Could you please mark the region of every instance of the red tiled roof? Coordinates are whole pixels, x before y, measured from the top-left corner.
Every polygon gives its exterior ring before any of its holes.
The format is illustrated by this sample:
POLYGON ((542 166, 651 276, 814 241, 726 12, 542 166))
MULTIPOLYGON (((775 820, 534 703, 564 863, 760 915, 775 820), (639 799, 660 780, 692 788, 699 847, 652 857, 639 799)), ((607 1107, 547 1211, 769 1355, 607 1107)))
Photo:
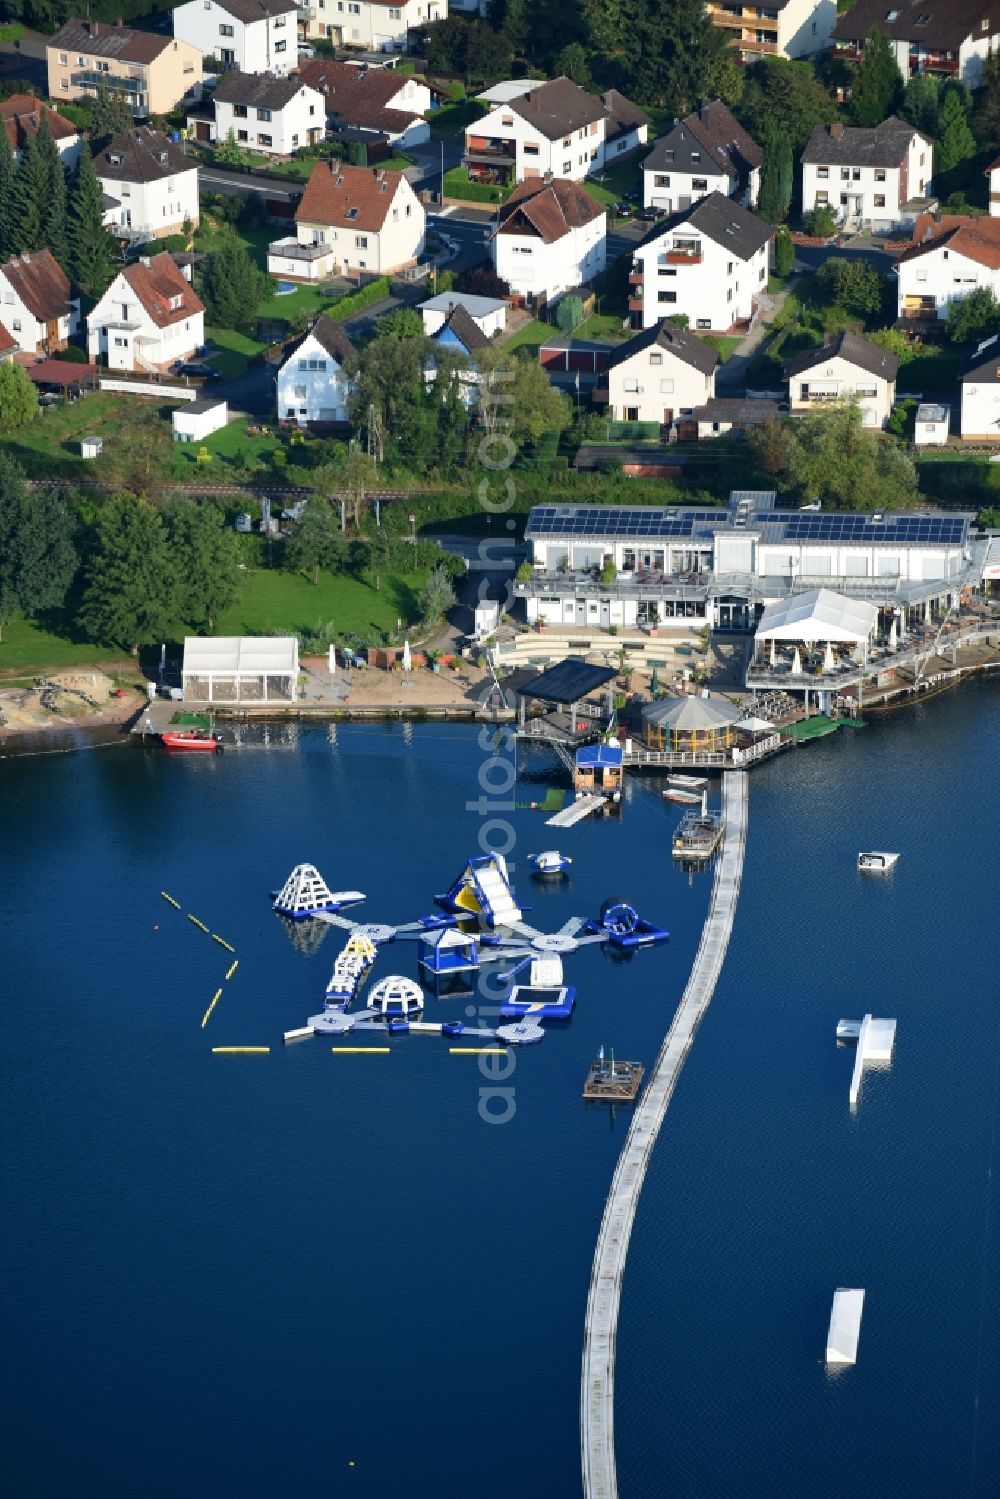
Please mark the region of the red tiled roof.
POLYGON ((29 136, 36 134, 42 119, 47 119, 52 136, 56 142, 76 137, 78 133, 77 127, 35 96, 26 94, 15 94, 0 103, 0 117, 12 149, 16 153, 22 150, 29 136))
POLYGON ((310 176, 295 215, 295 221, 378 232, 382 229, 403 176, 401 172, 386 171, 339 164, 334 169, 319 161, 310 176))
POLYGON ((929 251, 946 246, 968 259, 994 270, 1000 269, 1000 219, 989 217, 974 218, 962 216, 924 214, 919 217, 914 226, 912 245, 899 257, 899 263, 912 260, 929 251))
POLYGON ((572 229, 582 227, 604 214, 606 210, 579 184, 567 179, 552 178, 521 181, 501 208, 499 233, 519 234, 534 233, 549 244, 559 240, 572 229))
POLYGON ((418 111, 389 107, 389 101, 402 91, 409 79, 392 70, 381 68, 366 68, 325 59, 317 59, 298 69, 298 80, 325 95, 328 116, 338 124, 379 131, 388 134, 401 134, 413 120, 421 118, 418 111))
POLYGON ((141 261, 125 268, 122 274, 155 324, 161 329, 204 311, 204 307, 191 285, 186 279, 169 253, 164 252, 152 257, 146 265, 141 261), (175 305, 171 305, 175 299, 179 299, 175 305))
POLYGON ((0 322, 0 355, 10 353, 17 350, 19 346, 16 341, 4 325, 0 322))
POLYGON ((40 322, 50 322, 67 315, 70 311, 71 293, 69 280, 48 249, 13 258, 0 268, 0 272, 14 290, 28 311, 40 322))
POLYGON ((153 62, 165 51, 175 46, 173 35, 160 35, 151 32, 135 31, 122 25, 91 20, 69 19, 46 43, 46 50, 116 59, 120 61, 147 65, 153 62))
POLYGON ((34 383, 41 385, 53 385, 63 388, 83 382, 88 377, 96 373, 98 367, 94 364, 73 362, 65 360, 47 359, 27 367, 26 372, 34 383))

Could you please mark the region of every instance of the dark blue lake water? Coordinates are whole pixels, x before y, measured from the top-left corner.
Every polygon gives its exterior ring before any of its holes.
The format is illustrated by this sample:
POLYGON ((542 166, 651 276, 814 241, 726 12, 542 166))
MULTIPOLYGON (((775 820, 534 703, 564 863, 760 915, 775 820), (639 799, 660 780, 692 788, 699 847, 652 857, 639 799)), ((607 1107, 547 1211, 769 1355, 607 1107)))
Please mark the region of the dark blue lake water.
MULTIPOLYGON (((16 1499, 199 1496, 577 1496, 579 1353, 593 1242, 627 1116, 581 1103, 582 1078, 600 1043, 650 1063, 688 974, 710 884, 671 868, 668 836, 681 811, 661 802, 660 783, 632 780, 622 817, 554 834, 533 810, 500 811, 515 833, 514 859, 556 844, 575 857, 571 881, 548 888, 517 872, 517 893, 547 931, 621 893, 672 930, 671 946, 620 965, 591 947, 566 963, 579 997, 574 1020, 513 1060, 513 1118, 501 1125, 482 1121, 480 1064, 431 1037, 398 1038, 387 1057, 336 1057, 318 1038, 286 1049, 280 1035, 318 1009, 341 934, 302 952, 269 909, 267 895, 299 860, 314 860, 332 885, 367 891, 366 918, 397 922, 426 912, 476 847, 486 818, 471 809, 489 753, 466 727, 355 726, 205 759, 114 748, 0 764, 4 1264, 0 1471, 16 1499), (199 1022, 231 959, 159 896, 165 889, 234 945, 241 964, 203 1031, 199 1022), (212 1045, 271 1045, 268 1057, 212 1056, 212 1045)), ((996 686, 983 683, 785 756, 753 776, 745 883, 727 967, 670 1109, 640 1207, 623 1299, 618 1368, 618 1448, 622 1495, 994 1496, 1000 1491, 997 1230, 989 1213, 998 1085, 996 686), (836 1019, 871 1011, 899 1018, 892 1070, 867 1075, 856 1117, 847 1101, 852 1054, 834 1043, 836 1019), (821 1363, 832 1290, 841 1283, 868 1288, 858 1366, 832 1380, 821 1363), (853 863, 864 845, 902 850, 891 880, 859 880, 853 863)), ((402 943, 383 951, 376 973, 415 973, 415 949, 402 943)), ((428 1000, 427 1018, 463 1017, 482 997, 428 1000)))

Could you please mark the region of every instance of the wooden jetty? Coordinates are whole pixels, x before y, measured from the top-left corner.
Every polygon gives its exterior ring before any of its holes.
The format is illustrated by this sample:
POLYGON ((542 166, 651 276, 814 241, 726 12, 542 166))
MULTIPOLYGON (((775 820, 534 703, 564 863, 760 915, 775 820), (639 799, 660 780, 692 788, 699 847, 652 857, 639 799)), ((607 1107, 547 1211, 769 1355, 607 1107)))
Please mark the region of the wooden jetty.
POLYGON ((566 804, 554 815, 546 819, 546 825, 565 828, 572 826, 605 805, 607 798, 596 794, 576 795, 574 801, 566 804))
POLYGON ((728 771, 723 778, 724 847, 716 869, 708 914, 689 980, 641 1099, 632 1118, 607 1199, 596 1246, 587 1304, 581 1377, 581 1407, 580 1428, 584 1499, 618 1499, 614 1437, 614 1382, 617 1326, 622 1283, 632 1227, 650 1157, 684 1062, 715 989, 728 946, 738 898, 744 860, 748 802, 746 774, 728 771))
POLYGON ((592 1062, 584 1084, 583 1099, 617 1102, 635 1101, 645 1072, 641 1063, 629 1061, 607 1061, 602 1058, 592 1062))

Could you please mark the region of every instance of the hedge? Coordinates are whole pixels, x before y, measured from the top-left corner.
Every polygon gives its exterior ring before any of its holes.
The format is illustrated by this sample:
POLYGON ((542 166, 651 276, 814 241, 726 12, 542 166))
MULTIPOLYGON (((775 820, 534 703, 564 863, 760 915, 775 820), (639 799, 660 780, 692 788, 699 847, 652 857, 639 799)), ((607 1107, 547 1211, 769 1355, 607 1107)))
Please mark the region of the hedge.
POLYGON ((383 275, 357 291, 347 294, 326 311, 326 316, 333 322, 341 321, 370 305, 390 295, 391 285, 389 277, 383 275))
POLYGON ((497 185, 470 181, 466 168, 454 167, 444 174, 444 194, 448 196, 473 202, 500 203, 505 201, 511 190, 497 185))

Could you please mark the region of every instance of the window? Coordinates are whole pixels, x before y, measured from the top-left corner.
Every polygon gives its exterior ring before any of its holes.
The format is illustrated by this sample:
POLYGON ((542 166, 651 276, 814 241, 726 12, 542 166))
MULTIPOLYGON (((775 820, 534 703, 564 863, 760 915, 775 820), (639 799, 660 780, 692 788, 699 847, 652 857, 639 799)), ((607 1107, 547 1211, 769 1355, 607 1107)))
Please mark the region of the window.
POLYGON ((63 78, 60 81, 60 87, 62 91, 68 91, 69 83, 67 79, 63 78))
POLYGON ((13 332, 19 332, 22 328, 22 324, 20 319, 14 319, 11 326, 13 332))
POLYGON ((654 186, 659 187, 670 187, 670 179, 669 175, 659 174, 654 174, 654 186))
POLYGON ((128 321, 129 313, 129 304, 122 303, 121 306, 121 321, 128 321))
POLYGON ((696 327, 702 329, 711 329, 711 320, 706 318, 700 318, 696 320, 696 327))
POLYGON ((624 378, 623 388, 626 393, 640 393, 642 388, 639 383, 637 378, 632 377, 624 378))
POLYGON ((123 198, 127 198, 131 196, 131 186, 128 184, 120 184, 120 193, 123 198))
POLYGON ((513 127, 513 115, 501 115, 501 126, 507 128, 513 127))
POLYGON ((706 193, 708 189, 707 179, 701 178, 692 178, 692 191, 706 193))
POLYGON ((846 181, 850 180, 850 168, 841 168, 840 175, 841 180, 846 181))
POLYGON ((650 366, 662 365, 663 359, 662 353, 658 352, 655 352, 650 355, 650 366))
POLYGON ((917 282, 927 282, 927 273, 926 269, 918 269, 916 273, 916 278, 917 282))
POLYGON ((692 151, 690 154, 690 159, 692 163, 700 162, 700 152, 692 151))
POLYGON ((219 35, 227 37, 233 37, 235 33, 233 25, 229 24, 220 24, 219 29, 219 35))
POLYGON ((570 173, 572 169, 572 160, 563 162, 562 169, 564 175, 565 175, 570 173))
POLYGON ((274 29, 280 29, 285 27, 286 23, 286 16, 282 16, 274 19, 273 24, 274 29))
POLYGON ((819 190, 816 194, 816 204, 818 205, 823 204, 824 205, 828 204, 829 198, 829 193, 825 190, 819 190))
POLYGON ((571 147, 572 139, 571 135, 567 135, 562 141, 562 146, 565 148, 571 147))
POLYGON ((732 276, 734 269, 734 262, 730 261, 727 264, 727 275, 732 276))
POLYGON ((247 118, 248 114, 248 110, 246 105, 238 104, 233 104, 233 114, 235 118, 247 118))
POLYGON ((249 138, 247 130, 239 130, 237 133, 237 140, 241 142, 248 142, 249 138))
POLYGON ((539 148, 537 144, 525 144, 523 147, 523 153, 527 156, 537 156, 539 153, 539 148))
POLYGON ((257 136, 257 144, 266 148, 271 148, 273 144, 273 137, 269 134, 263 134, 259 133, 257 136))
POLYGON ((285 40, 275 41, 274 48, 275 53, 284 52, 287 48, 287 43, 285 40))
POLYGON ((66 66, 68 62, 68 58, 66 53, 60 53, 58 57, 58 61, 61 66, 66 66))
POLYGON ((399 8, 390 7, 389 12, 389 19, 398 21, 402 19, 402 10, 399 8))
POLYGON ((299 144, 299 137, 297 133, 292 135, 291 145, 296 148, 299 144))
POLYGON ((260 122, 270 122, 272 119, 272 111, 269 109, 264 109, 258 108, 256 111, 256 119, 260 122))
POLYGON ((874 178, 875 182, 886 182, 886 170, 877 168, 874 171, 874 178))
POLYGON ((657 302, 667 304, 675 304, 677 300, 677 293, 673 291, 661 289, 658 292, 657 302))
POLYGON ((671 379, 661 379, 659 387, 661 394, 672 394, 674 391, 674 381, 671 379))
POLYGON ((324 359, 310 359, 308 362, 308 368, 312 371, 325 372, 327 367, 327 361, 324 359))
POLYGON ((839 201, 841 206, 847 206, 848 202, 848 195, 845 193, 841 193, 839 201))
POLYGON ((360 5, 355 3, 348 3, 348 13, 352 15, 360 15, 360 5))
POLYGON ((368 245, 368 237, 364 235, 357 235, 355 238, 355 247, 361 249, 367 249, 368 245))
POLYGON ((128 346, 128 341, 126 338, 115 336, 113 342, 115 348, 124 348, 128 346))
POLYGON ((178 310, 182 307, 183 298, 182 293, 172 294, 169 300, 169 307, 172 312, 178 310))
POLYGON ((884 208, 886 204, 886 199, 885 194, 876 194, 874 197, 874 206, 877 208, 884 208))
POLYGON ((852 168, 852 181, 859 181, 861 178, 861 172, 860 168, 852 168))
POLYGON ((353 206, 348 208, 345 215, 346 219, 351 220, 356 219, 359 209, 355 206, 353 206))

